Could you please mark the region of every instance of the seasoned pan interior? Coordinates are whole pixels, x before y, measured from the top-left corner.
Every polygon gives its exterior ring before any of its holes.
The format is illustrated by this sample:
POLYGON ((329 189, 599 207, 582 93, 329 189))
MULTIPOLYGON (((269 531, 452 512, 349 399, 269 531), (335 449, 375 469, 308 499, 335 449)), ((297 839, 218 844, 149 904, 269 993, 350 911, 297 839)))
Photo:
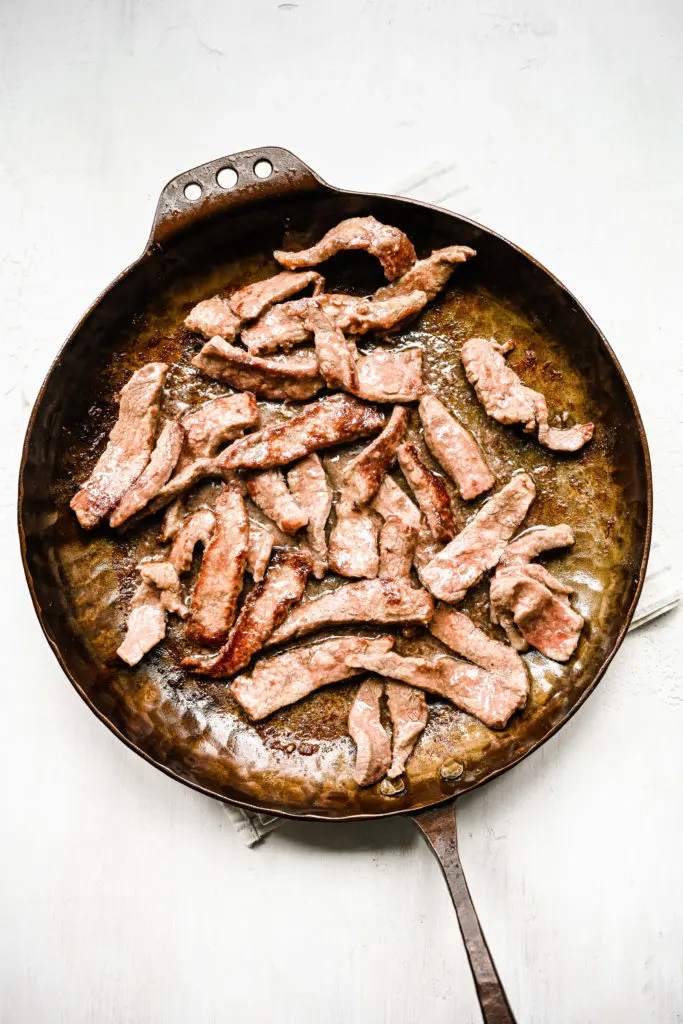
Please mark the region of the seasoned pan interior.
MULTIPOLYGON (((570 296, 539 267, 503 240, 458 217, 405 201, 321 191, 295 199, 273 200, 218 219, 200 221, 164 247, 155 247, 105 295, 77 330, 54 367, 39 400, 29 434, 20 511, 28 571, 44 627, 71 678, 100 716, 146 757, 183 780, 219 796, 271 810, 333 818, 411 810, 468 789, 515 762, 561 723, 595 682, 621 635, 636 592, 648 536, 647 465, 637 414, 619 372, 594 326, 570 296), (110 529, 84 534, 67 505, 78 483, 87 476, 116 417, 115 398, 132 371, 153 359, 171 363, 168 412, 180 411, 225 391, 189 365, 200 341, 181 326, 185 314, 195 301, 276 271, 271 250, 311 243, 340 218, 370 213, 402 228, 413 240, 420 256, 446 244, 461 243, 475 246, 479 256, 456 270, 445 293, 401 333, 398 345, 419 344, 425 351, 425 380, 477 436, 494 471, 504 480, 517 467, 532 473, 539 493, 525 524, 570 522, 577 534, 574 549, 551 560, 554 573, 577 589, 574 605, 588 620, 576 656, 564 667, 534 652, 524 655, 533 677, 529 704, 502 732, 493 732, 445 702, 430 698, 430 721, 409 763, 405 793, 387 798, 375 787, 360 791, 351 780, 354 752, 345 722, 357 681, 323 690, 253 726, 221 685, 198 683, 177 665, 186 648, 179 624, 171 619, 168 639, 132 670, 116 660, 138 559, 153 549, 159 526, 159 515, 117 537, 110 529), (576 422, 595 421, 596 438, 576 456, 554 456, 517 430, 488 421, 464 378, 457 349, 472 333, 517 342, 510 361, 526 383, 546 393, 551 412, 567 410, 576 422), (453 760, 463 765, 461 778, 447 782, 441 768, 453 760)), ((329 289, 367 293, 383 282, 376 262, 361 252, 337 256, 323 267, 329 289)), ((464 607, 480 625, 488 623, 486 582, 471 590, 464 607)), ((398 638, 397 650, 407 653, 439 642, 398 638)), ((466 506, 452 497, 462 525, 480 502, 466 506)), ((266 417, 283 415, 278 404, 266 405, 266 417)), ((331 452, 330 470, 343 458, 331 452)))

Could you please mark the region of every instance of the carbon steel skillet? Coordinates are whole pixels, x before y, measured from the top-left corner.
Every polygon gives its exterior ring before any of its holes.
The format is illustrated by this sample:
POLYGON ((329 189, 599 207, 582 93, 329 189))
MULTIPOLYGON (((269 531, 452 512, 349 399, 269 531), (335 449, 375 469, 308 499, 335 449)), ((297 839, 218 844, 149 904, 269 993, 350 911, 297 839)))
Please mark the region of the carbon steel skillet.
MULTIPOLYGON (((339 821, 410 813, 439 859, 454 902, 486 1023, 514 1020, 476 916, 458 858, 453 799, 507 770, 556 732, 594 689, 625 635, 642 586, 650 543, 652 494, 648 446, 633 394, 609 345, 584 309, 548 271, 514 245, 487 229, 453 213, 410 200, 348 192, 331 187, 286 149, 264 148, 222 158, 177 176, 163 190, 146 250, 93 304, 55 359, 36 402, 26 436, 19 482, 19 532, 27 581, 42 628, 67 676, 94 713, 132 749, 172 777, 210 796, 251 809, 297 819, 339 821), (588 621, 576 657, 561 667, 532 652, 526 657, 533 683, 528 707, 500 733, 489 730, 444 702, 432 702, 429 724, 409 764, 404 791, 388 797, 377 787, 360 791, 351 780, 353 749, 345 724, 355 683, 330 688, 253 726, 219 685, 199 685, 177 667, 185 639, 173 625, 167 642, 131 670, 115 659, 137 560, 154 546, 158 517, 118 537, 107 529, 85 536, 67 502, 96 459, 116 415, 115 395, 133 370, 154 358, 171 363, 166 412, 173 414, 222 391, 189 366, 198 341, 180 325, 193 302, 274 272, 272 249, 307 246, 343 217, 371 214, 406 231, 421 256, 438 247, 460 242, 477 248, 478 258, 457 269, 444 295, 403 332, 400 343, 420 344, 425 351, 425 379, 479 437, 497 474, 504 478, 520 466, 533 474, 539 493, 526 524, 570 522, 578 538, 573 551, 552 560, 554 573, 577 589, 575 604, 588 621), (473 332, 516 340, 512 361, 527 383, 546 392, 551 410, 568 410, 577 421, 594 420, 597 438, 578 456, 551 456, 526 436, 487 421, 464 378, 457 353, 461 340, 473 332), (216 178, 224 167, 236 171, 236 185, 223 189, 216 178), (260 160, 272 166, 267 178, 253 170, 260 160), (185 196, 191 183, 202 189, 196 202, 185 196)), ((337 256, 322 267, 330 289, 369 293, 383 281, 377 262, 362 252, 337 256)), ((472 590, 464 607, 479 623, 486 621, 486 585, 472 590)), ((472 512, 455 500, 461 523, 472 512)))

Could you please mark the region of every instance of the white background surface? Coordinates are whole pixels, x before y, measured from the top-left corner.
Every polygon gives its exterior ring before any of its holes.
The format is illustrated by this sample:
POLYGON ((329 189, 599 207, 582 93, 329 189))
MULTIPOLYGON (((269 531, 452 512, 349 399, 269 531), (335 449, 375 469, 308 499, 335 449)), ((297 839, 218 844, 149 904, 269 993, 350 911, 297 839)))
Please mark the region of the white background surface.
MULTIPOLYGON (((455 159, 481 202, 478 217, 540 258, 579 296, 611 339, 639 398, 653 453, 658 526, 670 540, 672 559, 681 566, 681 292, 683 8, 678 0, 528 0, 272 2, 268 0, 0 0, 0 276, 4 666, 0 723, 2 806, 0 817, 0 1017, 4 1024, 207 1024, 211 1022, 462 1024, 480 1019, 454 915, 436 864, 408 821, 333 827, 288 824, 252 851, 241 845, 221 807, 166 779, 117 742, 72 692, 43 640, 23 580, 14 528, 16 472, 29 405, 58 347, 95 294, 144 247, 159 189, 170 176, 205 160, 253 146, 278 143, 290 148, 336 185, 379 192, 434 159, 455 159)), ((520 1024, 621 1024, 682 1021, 683 787, 681 610, 631 636, 588 705, 540 753, 459 805, 462 854, 473 895, 520 1024)))

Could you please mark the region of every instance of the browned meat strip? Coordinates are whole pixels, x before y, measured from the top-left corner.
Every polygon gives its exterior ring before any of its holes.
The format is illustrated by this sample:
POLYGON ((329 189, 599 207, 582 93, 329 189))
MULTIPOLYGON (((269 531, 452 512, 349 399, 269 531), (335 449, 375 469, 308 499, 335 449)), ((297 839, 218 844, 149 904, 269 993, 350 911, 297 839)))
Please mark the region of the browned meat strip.
POLYGON ((208 339, 218 336, 230 341, 235 339, 239 332, 241 324, 240 318, 233 313, 227 300, 219 296, 215 296, 210 299, 201 301, 190 312, 185 320, 185 325, 189 330, 202 335, 208 339))
POLYGON ((171 475, 179 459, 183 445, 185 433, 181 424, 175 421, 170 421, 164 427, 158 439, 150 460, 140 476, 123 497, 110 516, 109 522, 112 527, 120 527, 132 516, 146 506, 149 501, 160 491, 171 475))
POLYGON ((518 473, 498 492, 492 496, 459 534, 420 571, 420 579, 436 598, 452 603, 461 601, 469 588, 479 581, 486 572, 496 566, 508 541, 523 520, 535 496, 536 490, 532 479, 527 473, 518 473))
POLYGON ((322 579, 328 566, 328 553, 325 529, 332 504, 332 492, 323 466, 318 456, 314 454, 308 456, 292 467, 287 474, 287 482, 290 490, 301 507, 307 514, 309 518, 305 533, 305 542, 313 557, 313 575, 318 579, 322 579))
POLYGON ((247 556, 247 568, 256 584, 263 580, 275 541, 271 531, 254 520, 249 520, 249 536, 247 556))
POLYGON ((183 417, 181 422, 186 434, 186 438, 179 469, 196 459, 215 455, 221 445, 242 435, 244 431, 259 425, 260 415, 254 394, 245 393, 218 397, 183 417))
POLYGON ((348 719, 348 731, 356 747, 356 756, 353 779, 360 786, 369 786, 380 780, 386 773, 391 763, 391 745, 389 737, 381 722, 380 703, 384 688, 384 684, 375 680, 365 680, 360 685, 350 711, 348 719))
POLYGON ((397 778, 403 773, 406 763, 427 723, 428 709, 424 694, 421 690, 401 683, 387 682, 385 686, 388 708, 392 723, 393 731, 391 764, 387 772, 388 778, 397 778))
POLYGON ((489 672, 463 661, 444 656, 433 660, 416 657, 403 657, 390 652, 385 654, 355 654, 347 657, 347 664, 350 668, 361 669, 392 679, 404 682, 447 699, 491 728, 503 728, 515 710, 523 706, 526 700, 526 689, 522 691, 508 680, 507 673, 489 672))
POLYGON ((433 394, 425 393, 420 400, 419 412, 424 432, 425 440, 432 454, 457 485, 461 496, 465 500, 472 500, 491 488, 495 484, 495 479, 472 435, 452 416, 441 402, 433 394))
POLYGON ((197 656, 185 658, 182 663, 199 674, 217 678, 227 678, 246 667, 274 630, 282 621, 291 607, 301 599, 312 564, 311 557, 303 551, 280 551, 274 556, 264 581, 256 585, 248 595, 225 644, 217 655, 209 657, 197 656))
POLYGON ((377 576, 379 565, 378 543, 379 535, 379 521, 369 508, 356 510, 348 506, 343 506, 340 500, 336 507, 336 520, 330 534, 329 545, 329 566, 332 571, 346 578, 365 578, 372 579, 377 576))
POLYGON ((270 639, 269 643, 279 643, 294 637, 298 637, 329 626, 351 623, 387 624, 408 622, 426 625, 433 615, 433 600, 424 590, 413 588, 406 579, 375 579, 346 584, 294 609, 270 639))
POLYGON ((417 347, 395 351, 377 349, 366 355, 359 356, 356 364, 358 380, 356 394, 365 400, 383 403, 398 403, 418 401, 423 388, 422 379, 422 350, 417 347))
POLYGON ((321 687, 358 675, 358 670, 348 667, 346 661, 351 654, 363 652, 381 654, 390 650, 394 642, 393 637, 381 637, 374 640, 356 636, 345 636, 294 649, 257 662, 250 676, 238 676, 231 685, 230 691, 252 720, 261 720, 281 708, 293 704, 321 687))
POLYGON ((300 413, 283 423, 273 424, 234 442, 218 457, 217 462, 224 469, 260 469, 283 465, 297 460, 315 451, 338 444, 352 442, 376 433, 384 427, 384 418, 378 410, 348 395, 334 395, 310 404, 300 413))
POLYGON ((441 542, 448 542, 455 536, 456 528, 449 496, 443 478, 431 470, 421 461, 417 448, 412 443, 404 442, 398 449, 397 454, 399 465, 425 517, 434 538, 441 542))
POLYGON ((155 585, 159 591, 162 605, 166 611, 173 613, 184 619, 189 613, 182 601, 180 583, 175 566, 169 560, 155 560, 141 563, 138 567, 142 579, 155 585))
POLYGON ((178 574, 183 574, 190 570, 196 544, 200 543, 204 549, 208 546, 215 528, 215 516, 209 508, 201 508, 185 518, 184 522, 176 535, 170 552, 169 559, 174 566, 178 574))
POLYGON ((247 481, 247 488, 250 498, 285 533, 293 534, 308 524, 308 516, 289 491, 283 472, 279 469, 270 469, 254 473, 247 481))
POLYGON ((110 434, 107 446, 91 473, 70 504, 83 528, 92 529, 111 513, 126 492, 140 476, 149 461, 156 433, 162 390, 168 369, 164 363, 150 363, 135 372, 122 390, 117 421, 110 434))
POLYGON ((418 530, 418 534, 415 553, 413 563, 419 575, 424 567, 433 560, 435 556, 443 550, 444 545, 436 540, 429 526, 425 517, 421 516, 418 530))
POLYGON ((378 437, 347 465, 344 475, 344 486, 340 499, 340 504, 356 509, 364 507, 375 497, 383 480, 395 459, 397 450, 405 434, 409 416, 408 410, 403 407, 395 407, 392 412, 390 419, 378 437))
POLYGON ((380 533, 379 544, 380 551, 378 577, 383 578, 396 578, 409 577, 417 541, 417 530, 396 516, 390 515, 385 520, 380 533))
POLYGON ((382 299, 404 294, 417 289, 424 291, 429 301, 433 300, 447 283, 456 265, 476 256, 476 251, 466 246, 455 245, 431 252, 430 256, 417 262, 399 278, 388 285, 382 287, 375 293, 374 298, 382 299))
POLYGON ((538 427, 538 439, 540 444, 552 450, 569 452, 578 450, 592 438, 594 429, 593 424, 589 423, 564 429, 552 428, 548 426, 548 411, 545 397, 539 392, 525 386, 517 374, 506 364, 504 355, 515 346, 511 341, 501 346, 491 339, 472 338, 463 345, 461 356, 466 375, 488 415, 502 424, 522 423, 526 432, 532 432, 538 427))
POLYGON ((383 224, 371 216, 346 219, 328 231, 318 243, 308 249, 295 252, 276 251, 273 256, 280 264, 290 269, 317 265, 343 250, 362 249, 379 259, 387 279, 391 281, 403 274, 416 262, 415 248, 405 234, 395 227, 383 224))
POLYGON ((262 359, 224 341, 220 338, 212 338, 192 361, 195 366, 214 379, 236 388, 247 390, 260 397, 274 399, 304 400, 313 396, 325 386, 325 382, 319 372, 318 362, 314 352, 306 350, 287 357, 276 357, 272 359, 262 359))
POLYGON ((412 501, 392 478, 388 476, 383 480, 377 493, 372 502, 372 508, 376 511, 385 519, 391 516, 397 516, 407 525, 418 531, 420 525, 421 517, 418 509, 412 501))
POLYGON ((284 271, 273 276, 247 286, 232 295, 229 300, 230 307, 236 316, 243 320, 255 319, 272 306, 285 300, 298 293, 312 283, 314 296, 320 294, 325 289, 325 279, 315 271, 294 272, 284 271))
POLYGON ((117 655, 130 666, 136 665, 144 655, 166 636, 166 610, 162 602, 159 589, 152 583, 143 581, 136 589, 131 602, 125 639, 117 650, 117 655))
POLYGON ((216 524, 212 538, 205 550, 199 575, 192 600, 188 634, 192 639, 210 645, 217 646, 224 643, 234 621, 237 603, 241 591, 247 555, 249 527, 243 498, 240 489, 230 486, 223 489, 216 502, 215 511, 216 524))
POLYGON ((310 339, 311 331, 306 325, 309 303, 306 298, 275 305, 265 313, 252 325, 244 329, 241 334, 241 340, 252 355, 259 356, 275 352, 280 349, 287 350, 310 339))
POLYGON ((525 564, 547 551, 554 549, 573 545, 575 540, 572 528, 564 523, 553 527, 539 526, 530 528, 507 545, 500 560, 501 568, 513 565, 525 564))
POLYGON ((316 301, 312 300, 309 305, 306 320, 306 328, 313 331, 315 348, 321 374, 330 388, 341 389, 354 393, 358 391, 358 374, 356 366, 357 352, 355 342, 345 337, 343 331, 332 322, 316 301))
POLYGON ((174 475, 148 504, 144 510, 144 514, 153 513, 164 507, 190 489, 201 480, 212 477, 230 480, 232 474, 221 465, 218 459, 209 457, 196 460, 174 475))

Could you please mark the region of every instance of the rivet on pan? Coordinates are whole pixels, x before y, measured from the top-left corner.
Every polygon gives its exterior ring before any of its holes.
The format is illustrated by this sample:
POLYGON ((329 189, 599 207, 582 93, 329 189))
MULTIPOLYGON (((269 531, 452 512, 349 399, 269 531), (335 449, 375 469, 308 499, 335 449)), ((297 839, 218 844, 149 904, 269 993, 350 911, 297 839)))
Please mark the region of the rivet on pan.
POLYGON ((445 781, 455 781, 463 774, 464 766, 456 760, 452 759, 451 760, 444 762, 440 770, 440 776, 445 781))
POLYGON ((406 788, 403 776, 401 776, 395 779, 384 778, 381 783, 379 788, 381 795, 388 797, 393 797, 401 795, 404 793, 406 788))

